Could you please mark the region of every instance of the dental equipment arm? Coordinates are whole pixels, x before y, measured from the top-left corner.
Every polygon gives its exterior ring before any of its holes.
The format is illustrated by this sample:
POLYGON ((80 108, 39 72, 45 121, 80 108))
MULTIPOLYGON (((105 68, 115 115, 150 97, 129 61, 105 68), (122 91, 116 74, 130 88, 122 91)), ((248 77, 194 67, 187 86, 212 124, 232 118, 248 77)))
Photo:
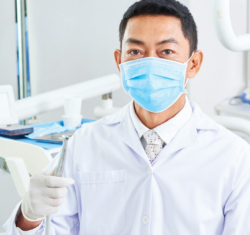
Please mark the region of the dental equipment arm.
POLYGON ((228 49, 232 51, 243 51, 250 50, 250 34, 248 34, 236 36, 233 30, 230 17, 230 0, 212 0, 213 8, 213 18, 215 30, 218 37, 221 43, 228 49))
POLYGON ((18 115, 19 120, 23 120, 37 115, 43 113, 50 111, 63 106, 64 104, 64 96, 77 96, 82 98, 82 100, 86 100, 97 96, 101 96, 117 90, 121 87, 120 79, 117 74, 111 74, 106 76, 105 76, 83 82, 66 87, 58 89, 30 97, 16 101, 16 107, 18 115))
POLYGON ((229 0, 212 0, 213 16, 213 20, 216 34, 222 45, 228 49, 235 52, 244 51, 248 51, 247 54, 248 65, 247 68, 247 87, 242 94, 241 101, 245 103, 250 103, 250 47, 250 10, 250 0, 247 0, 248 6, 247 4, 248 10, 248 34, 236 36, 233 30, 230 17, 230 5, 229 0))

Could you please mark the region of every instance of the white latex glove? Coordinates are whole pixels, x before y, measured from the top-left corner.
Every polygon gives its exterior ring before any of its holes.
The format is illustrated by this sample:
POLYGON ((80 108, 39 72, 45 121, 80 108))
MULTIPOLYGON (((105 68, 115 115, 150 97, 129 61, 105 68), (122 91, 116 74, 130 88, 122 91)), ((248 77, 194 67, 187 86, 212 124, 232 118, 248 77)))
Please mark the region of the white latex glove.
POLYGON ((27 220, 32 222, 37 221, 44 219, 48 215, 56 213, 59 209, 59 207, 62 203, 64 198, 67 194, 68 191, 66 187, 74 184, 74 180, 69 178, 64 178, 48 175, 41 173, 42 174, 37 174, 31 177, 28 191, 24 197, 22 202, 21 209, 23 215, 27 220))

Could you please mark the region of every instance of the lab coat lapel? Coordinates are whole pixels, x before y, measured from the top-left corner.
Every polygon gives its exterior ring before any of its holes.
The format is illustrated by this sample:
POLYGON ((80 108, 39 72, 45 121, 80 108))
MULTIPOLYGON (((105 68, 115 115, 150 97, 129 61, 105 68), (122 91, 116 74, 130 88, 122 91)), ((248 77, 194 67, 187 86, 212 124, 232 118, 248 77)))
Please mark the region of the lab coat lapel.
POLYGON ((172 140, 169 144, 165 146, 158 156, 157 159, 157 160, 154 165, 158 165, 159 164, 166 159, 167 155, 169 155, 180 150, 193 144, 197 142, 198 141, 197 137, 198 137, 196 125, 195 115, 193 113, 192 115, 185 125, 180 129, 172 140))
POLYGON ((102 123, 105 125, 111 125, 115 127, 114 135, 117 140, 121 140, 124 143, 140 157, 140 158, 145 160, 149 165, 149 162, 147 156, 137 133, 135 129, 134 125, 130 116, 130 103, 127 105, 121 110, 117 113, 106 117, 102 119, 102 123))
MULTIPOLYGON (((197 130, 207 129, 216 130, 219 128, 217 124, 201 111, 199 107, 194 103, 190 102, 193 112, 190 118, 184 126, 178 131, 176 135, 169 144, 165 146, 158 156, 156 162, 155 160, 155 165, 157 165, 166 158, 166 156, 170 154, 178 151, 184 148, 196 143, 198 141, 198 137, 197 130)), ((119 112, 103 119, 103 123, 107 125, 117 125, 115 130, 114 135, 128 146, 143 159, 149 164, 147 156, 131 119, 129 109, 130 103, 119 112)))
POLYGON ((116 132, 117 138, 121 139, 121 140, 135 152, 146 161, 149 163, 145 150, 143 148, 142 144, 136 131, 133 123, 130 116, 129 110, 129 108, 125 114, 125 117, 123 121, 121 122, 117 128, 116 132))
POLYGON ((155 165, 157 165, 161 163, 166 157, 166 156, 192 145, 198 142, 198 131, 201 130, 215 130, 215 131, 221 128, 218 124, 201 111, 201 110, 195 103, 191 102, 190 102, 192 109, 192 114, 190 118, 184 126, 178 131, 176 135, 169 144, 165 146, 158 156, 156 162, 155 160, 155 165))

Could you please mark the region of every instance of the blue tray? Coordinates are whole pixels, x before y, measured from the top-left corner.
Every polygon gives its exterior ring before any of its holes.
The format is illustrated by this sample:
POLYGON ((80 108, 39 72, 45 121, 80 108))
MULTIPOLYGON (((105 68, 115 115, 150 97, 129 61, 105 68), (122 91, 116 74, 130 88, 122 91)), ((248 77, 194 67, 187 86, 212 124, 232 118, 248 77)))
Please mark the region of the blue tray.
MULTIPOLYGON (((47 150, 53 149, 56 148, 61 147, 61 144, 57 144, 49 143, 38 142, 35 140, 27 138, 23 138, 19 139, 15 139, 15 141, 25 142, 26 143, 33 144, 37 146, 39 146, 47 150)), ((55 123, 59 124, 63 126, 63 121, 58 121, 54 122, 51 122, 39 124, 34 125, 30 125, 30 126, 35 127, 43 127, 50 126, 50 125, 55 123)), ((82 119, 82 124, 87 123, 93 122, 96 120, 88 119, 82 119)), ((0 138, 4 138, 9 139, 11 138, 8 138, 0 136, 0 138)))

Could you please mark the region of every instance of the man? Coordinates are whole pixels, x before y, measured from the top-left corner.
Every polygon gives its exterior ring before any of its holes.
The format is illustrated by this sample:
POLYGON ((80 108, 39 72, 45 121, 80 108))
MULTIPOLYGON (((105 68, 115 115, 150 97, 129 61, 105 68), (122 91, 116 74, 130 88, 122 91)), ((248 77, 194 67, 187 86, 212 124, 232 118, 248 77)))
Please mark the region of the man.
MULTIPOLYGON (((117 113, 90 124, 84 125, 70 140, 66 156, 66 161, 63 178, 58 178, 44 173, 32 177, 29 191, 5 225, 8 234, 28 234, 37 235, 44 234, 45 216, 52 214, 51 234, 85 234, 162 235, 239 235, 250 234, 250 149, 248 144, 207 117, 196 104, 187 101, 185 88, 188 78, 193 78, 199 72, 203 59, 203 53, 197 50, 197 30, 192 16, 187 8, 175 0, 142 0, 132 5, 124 15, 120 25, 120 36, 121 48, 114 53, 117 66, 121 73, 124 90, 130 94, 134 101, 117 113)), ((57 159, 48 166, 52 169, 57 159)))

